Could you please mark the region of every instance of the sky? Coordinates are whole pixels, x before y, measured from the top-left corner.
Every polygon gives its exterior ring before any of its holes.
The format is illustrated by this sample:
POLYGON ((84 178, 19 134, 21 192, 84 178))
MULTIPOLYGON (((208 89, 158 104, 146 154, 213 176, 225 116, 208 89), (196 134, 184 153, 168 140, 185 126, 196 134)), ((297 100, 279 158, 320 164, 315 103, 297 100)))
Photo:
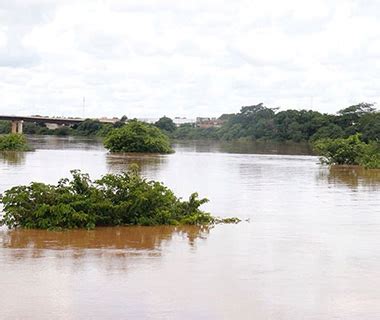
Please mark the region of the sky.
POLYGON ((336 0, 332 1, 276 0, 108 0, 0 0, 0 114, 25 115, 37 114, 42 115, 98 117, 102 116, 157 117, 164 115, 174 117, 218 116, 224 113, 238 112, 240 107, 263 102, 266 106, 284 109, 309 109, 332 113, 353 104, 380 101, 379 79, 380 75, 380 2, 368 0, 336 0))

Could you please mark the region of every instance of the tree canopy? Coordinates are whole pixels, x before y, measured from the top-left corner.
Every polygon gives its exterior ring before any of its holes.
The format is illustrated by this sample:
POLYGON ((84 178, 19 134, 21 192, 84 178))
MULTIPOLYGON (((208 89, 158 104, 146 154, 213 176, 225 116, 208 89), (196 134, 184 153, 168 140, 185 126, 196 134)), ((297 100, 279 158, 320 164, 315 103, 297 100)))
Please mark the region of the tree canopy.
POLYGON ((1 136, 0 137, 0 151, 25 151, 29 150, 29 148, 25 136, 21 134, 9 134, 1 136))
POLYGON ((112 152, 130 152, 153 153, 171 153, 174 151, 171 147, 169 138, 161 130, 154 126, 137 120, 131 120, 125 125, 119 128, 113 129, 106 137, 104 141, 105 147, 112 152))
POLYGON ((155 126, 162 130, 163 130, 170 133, 176 130, 176 126, 172 119, 168 117, 164 116, 165 117, 161 117, 155 124, 155 126))

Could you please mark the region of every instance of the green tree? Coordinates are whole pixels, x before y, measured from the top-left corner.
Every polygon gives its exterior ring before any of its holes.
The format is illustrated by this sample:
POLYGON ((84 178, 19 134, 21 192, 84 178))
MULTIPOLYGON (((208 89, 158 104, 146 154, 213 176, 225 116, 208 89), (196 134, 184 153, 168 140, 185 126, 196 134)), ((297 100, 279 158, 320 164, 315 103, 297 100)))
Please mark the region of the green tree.
POLYGON ((1 136, 0 137, 0 151, 25 151, 29 150, 29 149, 25 136, 21 134, 9 134, 1 136))
POLYGON ((125 126, 125 124, 128 119, 129 118, 125 115, 123 115, 118 121, 114 123, 113 127, 115 128, 119 128, 123 126, 124 124, 125 126))
POLYGON ((161 117, 156 123, 155 121, 155 126, 164 131, 171 133, 176 130, 176 126, 172 119, 168 117, 164 116, 165 117, 161 117))
POLYGON ((75 134, 86 136, 92 136, 97 134, 102 128, 102 124, 99 120, 87 119, 86 120, 77 125, 74 125, 73 127, 75 134))
POLYGON ((347 138, 329 139, 325 139, 317 140, 314 144, 315 149, 321 157, 321 162, 332 165, 360 165, 369 168, 380 168, 380 147, 375 141, 368 144, 362 141, 360 133, 347 138))
POLYGON ((161 130, 154 126, 137 120, 131 120, 124 126, 120 128, 114 129, 108 134, 104 142, 105 147, 112 152, 137 152, 160 153, 172 153, 173 149, 171 148, 169 139, 161 130))
POLYGON ((7 134, 11 132, 11 122, 9 121, 4 120, 0 120, 0 134, 7 134))

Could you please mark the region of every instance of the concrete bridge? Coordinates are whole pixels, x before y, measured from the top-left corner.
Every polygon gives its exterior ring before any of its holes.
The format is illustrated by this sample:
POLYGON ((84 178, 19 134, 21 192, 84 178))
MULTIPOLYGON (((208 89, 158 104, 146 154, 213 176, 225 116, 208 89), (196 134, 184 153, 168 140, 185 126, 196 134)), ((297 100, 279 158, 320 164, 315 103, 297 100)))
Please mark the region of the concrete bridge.
MULTIPOLYGON (((53 124, 71 126, 69 125, 79 124, 85 121, 87 119, 79 118, 56 118, 37 116, 14 116, 0 115, 0 120, 4 120, 11 121, 12 125, 12 133, 23 133, 23 122, 28 122, 48 124, 53 124)), ((97 120, 102 123, 107 123, 112 124, 120 120, 116 118, 111 119, 105 118, 101 118, 92 120, 97 120)))

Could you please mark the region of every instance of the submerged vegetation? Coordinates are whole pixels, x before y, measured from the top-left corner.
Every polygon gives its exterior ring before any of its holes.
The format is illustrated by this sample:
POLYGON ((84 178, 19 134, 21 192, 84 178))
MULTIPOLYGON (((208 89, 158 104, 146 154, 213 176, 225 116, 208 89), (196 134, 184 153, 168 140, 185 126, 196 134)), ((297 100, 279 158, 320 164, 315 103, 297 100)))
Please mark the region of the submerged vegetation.
POLYGON ((154 126, 137 120, 132 120, 120 128, 114 129, 108 134, 104 142, 105 147, 112 152, 130 152, 153 153, 171 153, 174 151, 171 147, 169 138, 161 130, 154 126))
POLYGON ((28 151, 29 149, 25 136, 21 134, 5 134, 7 135, 0 136, 0 151, 28 151))
POLYGON ((108 174, 93 182, 88 175, 76 170, 72 171, 72 179, 61 179, 57 185, 52 185, 34 182, 27 186, 17 186, 5 191, 2 201, 4 214, 0 223, 10 228, 19 227, 25 228, 50 229, 93 228, 99 226, 134 225, 207 225, 220 222, 229 223, 236 223, 240 220, 236 218, 218 219, 198 208, 209 200, 199 199, 197 193, 193 193, 187 201, 177 198, 172 191, 159 182, 146 180, 139 175, 137 168, 133 168, 129 171, 119 174, 108 174))
POLYGON ((317 140, 314 144, 315 151, 321 156, 321 162, 330 165, 359 165, 368 168, 380 168, 380 145, 374 141, 367 143, 362 141, 360 133, 345 138, 331 139, 330 138, 317 140))

